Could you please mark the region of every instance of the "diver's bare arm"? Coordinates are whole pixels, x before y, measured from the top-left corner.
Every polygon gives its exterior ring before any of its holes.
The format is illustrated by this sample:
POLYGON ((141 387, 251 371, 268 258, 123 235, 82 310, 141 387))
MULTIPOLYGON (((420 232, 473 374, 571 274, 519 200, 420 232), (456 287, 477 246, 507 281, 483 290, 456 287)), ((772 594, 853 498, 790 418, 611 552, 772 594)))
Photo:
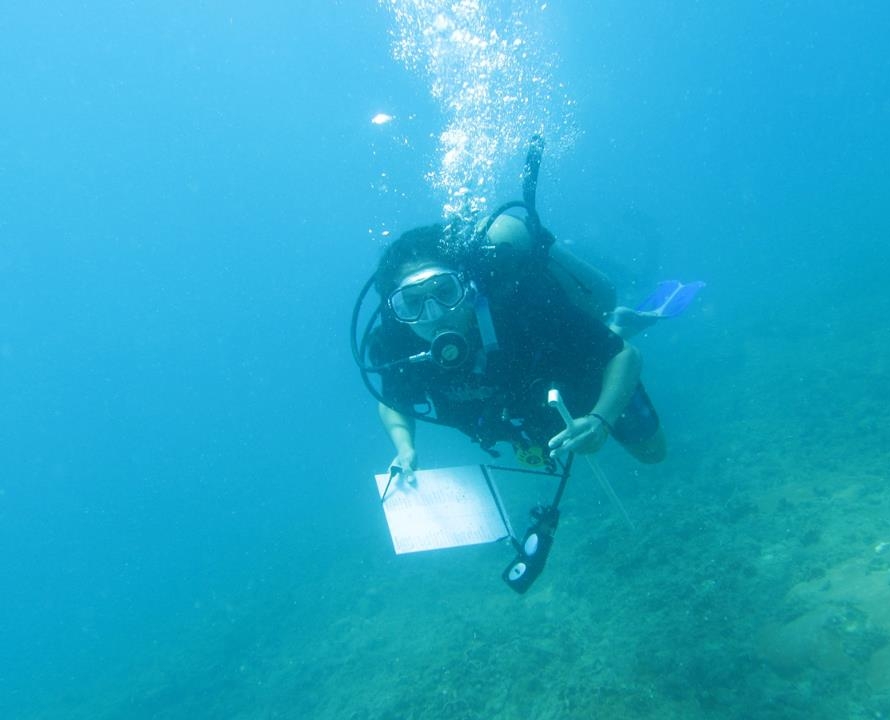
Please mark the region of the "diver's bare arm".
POLYGON ((548 444, 552 455, 565 450, 586 454, 596 452, 608 438, 609 431, 625 408, 639 380, 641 367, 640 353, 634 347, 625 342, 622 350, 609 361, 604 371, 602 388, 598 401, 589 415, 567 420, 567 428, 552 438, 548 444), (598 415, 606 424, 593 417, 593 413, 598 415))
POLYGON ((382 403, 378 403, 378 410, 381 420, 397 452, 398 458, 402 458, 409 462, 409 466, 413 468, 415 454, 414 443, 415 423, 414 419, 406 416, 394 409, 382 403))
POLYGON ((640 353, 636 348, 625 341, 623 349, 609 361, 604 372, 602 390, 596 404, 591 412, 599 415, 604 418, 609 425, 613 425, 624 410, 639 381, 642 363, 640 353))

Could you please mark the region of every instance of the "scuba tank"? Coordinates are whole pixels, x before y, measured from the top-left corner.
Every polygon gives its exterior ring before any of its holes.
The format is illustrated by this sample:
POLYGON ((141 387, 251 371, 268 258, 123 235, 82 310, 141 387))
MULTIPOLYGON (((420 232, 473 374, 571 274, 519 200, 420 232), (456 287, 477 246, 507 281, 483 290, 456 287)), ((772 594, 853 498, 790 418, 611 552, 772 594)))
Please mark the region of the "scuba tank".
POLYGON ((539 274, 542 270, 550 275, 565 293, 570 304, 581 310, 586 317, 602 322, 615 309, 617 298, 615 286, 605 274, 573 253, 563 244, 557 241, 543 227, 540 232, 547 234, 550 239, 544 258, 534 257, 535 244, 527 223, 512 215, 501 215, 490 226, 487 237, 489 246, 493 248, 492 270, 487 285, 489 294, 493 297, 509 293, 517 280, 529 274, 539 274))
POLYGON ((492 297, 509 294, 518 279, 530 274, 548 273, 564 291, 570 304, 581 310, 584 315, 602 323, 616 307, 617 297, 615 286, 605 274, 573 253, 556 239, 541 223, 536 207, 536 194, 539 171, 545 142, 539 134, 531 137, 523 174, 522 201, 509 202, 497 208, 492 215, 477 223, 475 239, 483 264, 488 263, 486 290, 492 297), (526 215, 524 219, 506 213, 513 208, 525 210, 526 215))

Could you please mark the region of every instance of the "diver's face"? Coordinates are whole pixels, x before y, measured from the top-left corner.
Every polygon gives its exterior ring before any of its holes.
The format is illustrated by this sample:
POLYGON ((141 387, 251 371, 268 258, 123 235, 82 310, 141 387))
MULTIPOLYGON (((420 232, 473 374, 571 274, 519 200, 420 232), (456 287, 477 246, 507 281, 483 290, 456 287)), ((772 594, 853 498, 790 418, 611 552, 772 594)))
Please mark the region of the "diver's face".
POLYGON ((467 287, 457 272, 442 266, 432 266, 408 265, 403 268, 402 279, 397 288, 389 297, 388 304, 396 319, 410 326, 414 333, 430 342, 437 333, 446 328, 466 333, 472 322, 472 309, 467 299, 467 287))

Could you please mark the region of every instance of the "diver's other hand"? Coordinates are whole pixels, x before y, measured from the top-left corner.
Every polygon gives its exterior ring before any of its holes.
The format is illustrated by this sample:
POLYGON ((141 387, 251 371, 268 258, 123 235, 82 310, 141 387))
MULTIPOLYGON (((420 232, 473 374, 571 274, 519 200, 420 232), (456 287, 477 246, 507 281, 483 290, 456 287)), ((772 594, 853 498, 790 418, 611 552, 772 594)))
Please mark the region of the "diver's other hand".
POLYGON ((417 458, 415 448, 407 448, 400 451, 390 463, 390 472, 396 469, 403 475, 406 480, 412 480, 417 466, 417 458))
POLYGON ((569 451, 584 454, 596 453, 608 439, 609 431, 605 423, 601 418, 591 415, 573 419, 571 427, 564 430, 552 438, 548 444, 551 451, 551 457, 562 451, 569 451))

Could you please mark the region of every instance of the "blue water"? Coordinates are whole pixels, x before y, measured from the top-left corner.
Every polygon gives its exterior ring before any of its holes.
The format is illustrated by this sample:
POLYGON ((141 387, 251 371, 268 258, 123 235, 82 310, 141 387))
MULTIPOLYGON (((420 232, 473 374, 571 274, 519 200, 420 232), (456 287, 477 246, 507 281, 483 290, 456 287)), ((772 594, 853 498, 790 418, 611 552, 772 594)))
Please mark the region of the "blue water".
MULTIPOLYGON (((179 634, 188 657, 190 627, 213 647, 215 614, 234 603, 251 629, 244 641, 272 677, 275 623, 311 623, 332 595, 343 597, 395 568, 370 479, 393 454, 350 358, 347 330, 354 297, 373 267, 386 236, 439 218, 444 194, 423 179, 438 162, 436 140, 449 115, 429 94, 430 78, 392 59, 393 15, 366 0, 346 3, 8 3, 0 12, 0 711, 4 717, 53 717, 202 717, 183 688, 140 706, 152 648, 179 634), (128 668, 135 684, 129 694, 114 671, 128 668), (384 127, 369 122, 378 111, 396 116, 384 127), (298 610, 262 614, 272 601, 298 610), (131 705, 106 699, 114 685, 131 705)), ((810 334, 782 360, 792 378, 815 378, 806 343, 849 343, 850 376, 857 377, 856 338, 885 320, 890 150, 890 8, 880 3, 586 3, 551 3, 535 29, 536 41, 559 60, 552 73, 575 102, 573 122, 581 132, 569 150, 546 158, 538 194, 544 223, 583 255, 607 258, 627 274, 620 290, 630 302, 645 292, 632 278, 704 279, 709 283, 697 311, 643 349, 655 394, 686 435, 699 436, 716 421, 695 411, 696 373, 707 368, 730 409, 747 390, 732 379, 744 335, 794 338, 802 321, 810 334)), ((258 690, 243 717, 292 717, 274 692, 258 690)), ((521 153, 507 156, 495 203, 517 196, 521 153)), ((444 436, 426 456, 446 460, 475 456, 458 437, 444 436)), ((887 433, 878 427, 862 445, 879 453, 887 433)), ((836 386, 835 413, 844 415, 845 388, 836 386)), ((215 714, 225 711, 226 690, 217 690, 215 714)))

